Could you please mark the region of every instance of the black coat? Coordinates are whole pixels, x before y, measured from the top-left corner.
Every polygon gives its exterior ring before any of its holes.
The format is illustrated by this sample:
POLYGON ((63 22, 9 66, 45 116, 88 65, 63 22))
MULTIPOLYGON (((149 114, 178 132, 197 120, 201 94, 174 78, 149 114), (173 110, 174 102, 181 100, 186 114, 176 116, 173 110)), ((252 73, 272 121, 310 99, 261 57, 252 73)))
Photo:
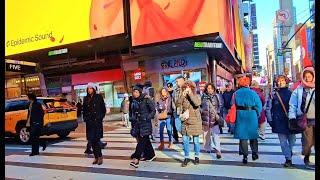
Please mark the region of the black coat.
POLYGON ((31 112, 30 111, 28 112, 30 116, 30 127, 34 126, 38 126, 42 127, 44 122, 43 117, 44 119, 44 112, 42 106, 39 102, 35 101, 34 101, 32 105, 31 112))
MULTIPOLYGON (((272 92, 272 93, 267 103, 266 109, 266 113, 268 121, 272 128, 272 132, 275 133, 287 134, 291 134, 291 132, 289 129, 288 122, 289 120, 285 113, 281 104, 278 97, 275 92, 272 92)), ((291 91, 287 88, 282 88, 277 90, 276 90, 279 94, 283 102, 287 112, 288 112, 289 108, 289 102, 291 95, 291 91)))
POLYGON ((133 130, 138 133, 135 134, 142 136, 141 137, 149 135, 153 134, 152 133, 152 125, 151 120, 154 118, 156 111, 154 102, 144 94, 142 94, 138 99, 130 97, 129 112, 129 119, 132 125, 133 130))
POLYGON ((87 140, 91 141, 95 141, 101 139, 99 138, 103 138, 103 119, 106 113, 106 109, 105 104, 103 98, 100 94, 95 94, 91 97, 87 95, 84 99, 83 108, 83 118, 86 123, 86 134, 87 140))
POLYGON ((224 104, 224 108, 226 109, 230 109, 231 107, 231 101, 234 91, 235 90, 231 90, 230 92, 225 91, 222 95, 224 103, 222 104, 224 104))

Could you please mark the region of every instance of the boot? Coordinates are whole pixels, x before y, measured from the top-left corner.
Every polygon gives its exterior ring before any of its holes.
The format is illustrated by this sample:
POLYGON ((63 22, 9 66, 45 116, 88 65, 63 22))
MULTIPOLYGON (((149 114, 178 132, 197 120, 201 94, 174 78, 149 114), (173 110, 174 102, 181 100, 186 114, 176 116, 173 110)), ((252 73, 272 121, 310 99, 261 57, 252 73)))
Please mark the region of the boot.
POLYGON ((103 157, 99 157, 97 163, 99 165, 101 165, 103 162, 103 157))
POLYGON ((162 151, 164 148, 164 141, 161 141, 159 147, 158 145, 158 150, 162 151))
POLYGON ((186 167, 191 160, 189 158, 185 158, 181 166, 184 167, 186 167))
POLYGON ((95 158, 95 159, 92 164, 97 164, 98 162, 98 158, 95 158))
POLYGON ((254 161, 258 159, 259 159, 259 158, 258 154, 252 154, 252 160, 254 161))
POLYGON ((285 164, 284 162, 284 167, 292 167, 293 165, 291 160, 286 159, 285 164))
POLYGON ((171 149, 172 145, 172 142, 169 142, 168 149, 171 149))
POLYGON ((247 156, 244 155, 243 158, 243 162, 242 160, 243 164, 247 164, 248 163, 247 156))

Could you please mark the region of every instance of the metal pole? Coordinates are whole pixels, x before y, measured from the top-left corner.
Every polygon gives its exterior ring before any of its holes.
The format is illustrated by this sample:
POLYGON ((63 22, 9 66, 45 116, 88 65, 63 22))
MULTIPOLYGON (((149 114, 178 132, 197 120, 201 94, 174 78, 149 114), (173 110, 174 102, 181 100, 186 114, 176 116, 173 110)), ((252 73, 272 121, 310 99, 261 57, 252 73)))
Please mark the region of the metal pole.
POLYGON ((213 69, 212 74, 212 81, 215 87, 216 87, 217 81, 217 63, 216 59, 213 59, 213 66, 212 71, 213 69))

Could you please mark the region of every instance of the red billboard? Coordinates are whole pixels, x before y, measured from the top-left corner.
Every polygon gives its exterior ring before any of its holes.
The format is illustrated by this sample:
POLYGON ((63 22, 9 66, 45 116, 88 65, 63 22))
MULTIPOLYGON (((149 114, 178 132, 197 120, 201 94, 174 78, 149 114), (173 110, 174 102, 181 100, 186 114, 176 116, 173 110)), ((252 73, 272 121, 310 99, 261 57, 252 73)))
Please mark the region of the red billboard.
POLYGON ((132 43, 133 46, 137 46, 159 42, 195 36, 219 32, 228 46, 230 50, 232 50, 231 45, 233 41, 233 28, 225 28, 232 26, 232 19, 229 0, 185 0, 173 1, 151 0, 131 0, 130 6, 132 43))

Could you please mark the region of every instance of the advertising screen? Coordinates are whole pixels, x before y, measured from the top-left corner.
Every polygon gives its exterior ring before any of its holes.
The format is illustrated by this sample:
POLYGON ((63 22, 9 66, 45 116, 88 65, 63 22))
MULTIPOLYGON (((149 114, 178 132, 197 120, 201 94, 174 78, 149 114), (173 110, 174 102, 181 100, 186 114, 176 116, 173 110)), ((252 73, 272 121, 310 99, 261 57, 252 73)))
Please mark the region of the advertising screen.
POLYGON ((78 1, 62 0, 47 1, 37 0, 20 1, 16 0, 10 0, 5 3, 5 56, 26 52, 73 43, 102 37, 124 33, 124 23, 123 0, 82 0, 78 1))
POLYGON ((130 0, 131 27, 132 39, 132 45, 136 46, 159 42, 188 37, 220 32, 226 41, 233 38, 225 37, 232 33, 227 33, 228 30, 224 27, 230 26, 232 22, 228 13, 227 5, 228 1, 216 0, 175 0, 177 1, 169 0, 130 0))

